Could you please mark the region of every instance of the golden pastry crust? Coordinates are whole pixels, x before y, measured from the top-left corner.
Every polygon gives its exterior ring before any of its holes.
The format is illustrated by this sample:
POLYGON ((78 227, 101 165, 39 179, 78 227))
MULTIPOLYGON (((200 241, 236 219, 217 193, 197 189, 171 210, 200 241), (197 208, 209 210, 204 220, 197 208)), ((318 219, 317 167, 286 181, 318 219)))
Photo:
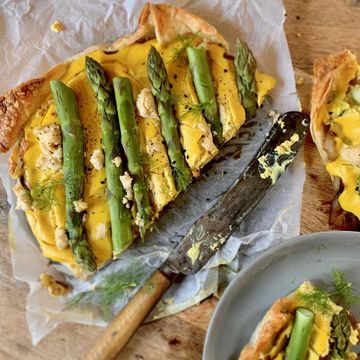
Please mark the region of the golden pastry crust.
POLYGON ((257 360, 261 358, 261 354, 265 354, 269 352, 273 346, 278 334, 290 324, 293 320, 293 315, 291 311, 291 305, 296 295, 295 292, 286 297, 279 299, 273 304, 255 330, 250 341, 243 349, 238 360, 257 360))
MULTIPOLYGON (((334 135, 330 130, 330 116, 328 110, 329 103, 332 101, 333 94, 337 94, 341 85, 341 81, 346 80, 343 86, 347 85, 346 81, 350 81, 355 77, 358 70, 358 64, 355 55, 346 50, 339 53, 315 60, 314 65, 314 81, 311 99, 311 118, 310 131, 324 164, 334 161, 339 157, 338 149, 334 135)), ((336 194, 331 206, 330 211, 329 221, 335 228, 343 230, 359 230, 360 225, 357 217, 353 214, 343 210, 339 203, 338 196, 342 192, 343 186, 341 179, 335 176, 331 176, 332 181, 336 194)))
POLYGON ((50 92, 49 84, 50 80, 58 79, 65 74, 69 65, 73 60, 83 56, 94 50, 115 51, 139 41, 156 37, 160 43, 167 43, 173 40, 180 35, 193 33, 209 41, 221 44, 228 51, 228 44, 221 34, 204 20, 197 16, 190 13, 183 9, 174 7, 164 4, 155 4, 147 3, 144 7, 139 18, 138 27, 135 33, 123 37, 117 40, 112 44, 104 44, 93 46, 55 66, 38 78, 27 81, 10 90, 0 97, 0 152, 7 152, 21 135, 23 128, 30 118, 33 113, 43 102, 50 92))
POLYGON ((332 90, 337 88, 336 87, 337 82, 344 72, 350 69, 357 70, 357 61, 355 56, 350 51, 346 50, 345 51, 323 58, 315 60, 314 65, 314 82, 311 99, 311 122, 310 129, 312 137, 317 147, 322 159, 325 164, 330 161, 335 160, 338 156, 333 135, 329 131, 329 125, 325 123, 328 118, 324 113, 326 110, 327 102, 331 95, 332 90))

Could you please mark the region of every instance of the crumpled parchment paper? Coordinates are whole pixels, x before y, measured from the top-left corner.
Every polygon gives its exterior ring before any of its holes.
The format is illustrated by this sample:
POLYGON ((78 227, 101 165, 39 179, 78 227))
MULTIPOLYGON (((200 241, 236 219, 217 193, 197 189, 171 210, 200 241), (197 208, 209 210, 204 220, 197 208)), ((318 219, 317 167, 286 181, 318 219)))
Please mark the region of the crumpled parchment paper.
MULTIPOLYGON (((41 256, 38 246, 21 211, 15 210, 16 200, 11 188, 13 184, 8 175, 7 164, 8 154, 0 155, 0 175, 11 206, 9 213, 9 238, 14 276, 30 285, 26 309, 27 321, 34 345, 61 322, 76 322, 104 326, 107 322, 96 312, 75 310, 63 311, 67 297, 51 298, 38 282, 41 272, 47 272, 72 284, 74 290, 69 296, 96 288, 107 274, 134 275, 136 282, 121 295, 111 311, 115 312, 122 308, 140 285, 166 258, 171 250, 200 215, 213 204, 241 173, 259 148, 272 124, 272 119, 266 115, 272 109, 279 112, 299 109, 293 71, 283 26, 284 20, 284 8, 281 0, 217 0, 175 1, 167 1, 171 5, 181 6, 205 19, 222 33, 231 45, 233 53, 236 38, 240 37, 248 42, 256 57, 259 69, 272 75, 277 79, 277 85, 263 109, 259 110, 257 116, 242 128, 238 137, 225 146, 215 161, 191 187, 166 209, 155 225, 155 229, 145 243, 138 241, 117 261, 106 267, 88 282, 74 279, 63 266, 51 263, 41 256)), ((0 80, 0 94, 19 83, 42 73, 52 66, 92 45, 112 41, 135 30, 138 17, 145 1, 137 0, 86 2, 75 0, 36 2, 27 0, 16 2, 3 0, 0 9, 0 46, 2 53, 0 80), (65 31, 58 33, 51 32, 50 25, 56 20, 61 20, 65 26, 65 31)), ((259 253, 282 239, 294 236, 299 233, 301 198, 304 180, 303 156, 301 152, 286 173, 268 193, 260 204, 246 219, 230 238, 225 245, 198 274, 186 277, 184 281, 172 287, 150 316, 149 320, 169 315, 194 305, 212 294, 220 293, 237 272, 259 253)))

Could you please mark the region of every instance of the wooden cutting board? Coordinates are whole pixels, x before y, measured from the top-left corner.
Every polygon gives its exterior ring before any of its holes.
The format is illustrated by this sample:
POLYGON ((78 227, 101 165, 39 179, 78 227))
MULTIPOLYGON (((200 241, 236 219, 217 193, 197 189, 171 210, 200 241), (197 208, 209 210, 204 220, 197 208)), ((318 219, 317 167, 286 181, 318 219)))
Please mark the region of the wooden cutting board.
MULTIPOLYGON (((360 16, 360 0, 350 0, 284 0, 287 12, 286 32, 298 82, 298 89, 304 110, 308 110, 311 85, 311 73, 313 60, 318 57, 347 48, 360 55, 360 43, 357 29, 360 16)), ((0 254, 0 359, 70 360, 79 358, 81 354, 94 340, 101 330, 95 327, 70 324, 61 326, 49 335, 36 347, 32 347, 25 317, 25 306, 28 289, 26 284, 17 281, 12 277, 9 251, 7 243, 7 219, 8 207, 3 189, 0 190, 0 238, 2 250, 0 254)), ((217 302, 214 297, 179 314, 143 326, 129 343, 119 358, 126 360, 201 359, 203 345, 208 324, 217 302)), ((334 194, 329 178, 324 169, 310 135, 305 144, 306 179, 303 197, 301 233, 329 230, 328 219, 329 206, 334 194)))

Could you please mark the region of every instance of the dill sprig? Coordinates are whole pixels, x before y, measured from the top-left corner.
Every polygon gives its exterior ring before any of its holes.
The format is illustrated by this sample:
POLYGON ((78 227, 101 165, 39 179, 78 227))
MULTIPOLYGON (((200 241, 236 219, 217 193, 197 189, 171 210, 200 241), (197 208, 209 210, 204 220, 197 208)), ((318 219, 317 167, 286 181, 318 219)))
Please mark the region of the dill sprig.
POLYGON ((360 305, 360 296, 356 295, 353 287, 351 282, 349 282, 344 273, 337 269, 333 269, 331 273, 332 283, 333 281, 334 292, 330 296, 336 297, 338 301, 345 305, 360 305))
POLYGON ((208 107, 212 105, 213 101, 212 100, 201 103, 192 103, 188 102, 184 103, 183 104, 186 110, 180 116, 181 119, 183 119, 190 115, 196 119, 203 114, 203 111, 208 107))
POLYGON ((315 288, 309 292, 302 292, 298 290, 297 294, 304 305, 304 307, 308 308, 314 311, 318 311, 325 314, 331 312, 332 308, 331 303, 332 299, 336 304, 339 304, 345 306, 356 305, 360 305, 360 296, 356 295, 352 283, 348 281, 344 273, 337 269, 333 269, 331 273, 331 281, 332 279, 331 290, 328 292, 319 288, 315 288))
POLYGON ((298 290, 297 294, 303 303, 305 308, 307 308, 316 312, 327 313, 331 312, 331 300, 328 293, 325 290, 317 288, 315 288, 310 292, 302 292, 298 290))
POLYGON ((30 188, 30 194, 32 201, 34 207, 41 210, 49 210, 52 206, 56 204, 56 199, 55 192, 57 186, 63 183, 63 181, 52 178, 48 178, 36 184, 30 188))
POLYGON ((179 172, 175 166, 172 170, 173 170, 173 176, 175 180, 175 183, 178 184, 179 188, 181 189, 185 189, 188 187, 189 183, 189 179, 184 172, 180 171, 179 172))
POLYGON ((178 39, 180 42, 179 46, 175 47, 172 56, 168 62, 169 63, 171 63, 178 60, 183 57, 186 51, 186 48, 194 45, 195 41, 197 38, 196 34, 187 34, 185 35, 180 35, 179 34, 178 39))
POLYGON ((97 314, 106 321, 108 321, 114 316, 113 307, 117 302, 127 296, 131 295, 132 291, 139 285, 139 282, 143 276, 143 273, 138 271, 134 273, 123 273, 115 272, 103 276, 100 282, 100 285, 94 286, 93 289, 81 292, 68 299, 63 310, 78 310, 84 312, 91 312, 97 314))

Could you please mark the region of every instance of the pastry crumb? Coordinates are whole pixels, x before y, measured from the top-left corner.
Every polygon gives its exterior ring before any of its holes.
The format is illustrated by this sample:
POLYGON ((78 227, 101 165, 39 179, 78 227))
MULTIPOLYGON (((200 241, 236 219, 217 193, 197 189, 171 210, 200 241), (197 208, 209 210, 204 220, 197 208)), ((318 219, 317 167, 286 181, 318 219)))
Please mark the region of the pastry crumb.
POLYGON ((30 194, 30 193, 22 184, 19 178, 13 188, 14 193, 17 197, 17 202, 16 209, 22 210, 23 211, 27 211, 31 209, 32 201, 30 194))
POLYGON ((43 288, 46 288, 51 296, 56 297, 65 295, 70 289, 69 285, 68 285, 57 280, 52 276, 46 273, 42 273, 40 276, 40 283, 43 288))
POLYGON ((272 118, 272 123, 274 124, 279 121, 280 116, 281 114, 273 110, 270 110, 267 115, 268 115, 268 117, 272 118))
MULTIPOLYGON (((132 183, 133 180, 127 171, 124 173, 125 174, 120 176, 120 180, 124 189, 126 192, 126 197, 129 201, 133 200, 132 183)), ((123 202, 124 204, 124 199, 123 202)))
POLYGON ((50 26, 51 31, 56 32, 60 32, 64 31, 65 28, 63 23, 61 21, 57 20, 51 25, 51 28, 50 26))
POLYGON ((296 84, 299 85, 303 85, 305 80, 304 77, 298 77, 296 80, 296 84))
POLYGON ((80 213, 86 210, 88 206, 89 205, 85 202, 81 200, 75 200, 77 201, 73 201, 73 204, 76 212, 79 213, 80 213))

